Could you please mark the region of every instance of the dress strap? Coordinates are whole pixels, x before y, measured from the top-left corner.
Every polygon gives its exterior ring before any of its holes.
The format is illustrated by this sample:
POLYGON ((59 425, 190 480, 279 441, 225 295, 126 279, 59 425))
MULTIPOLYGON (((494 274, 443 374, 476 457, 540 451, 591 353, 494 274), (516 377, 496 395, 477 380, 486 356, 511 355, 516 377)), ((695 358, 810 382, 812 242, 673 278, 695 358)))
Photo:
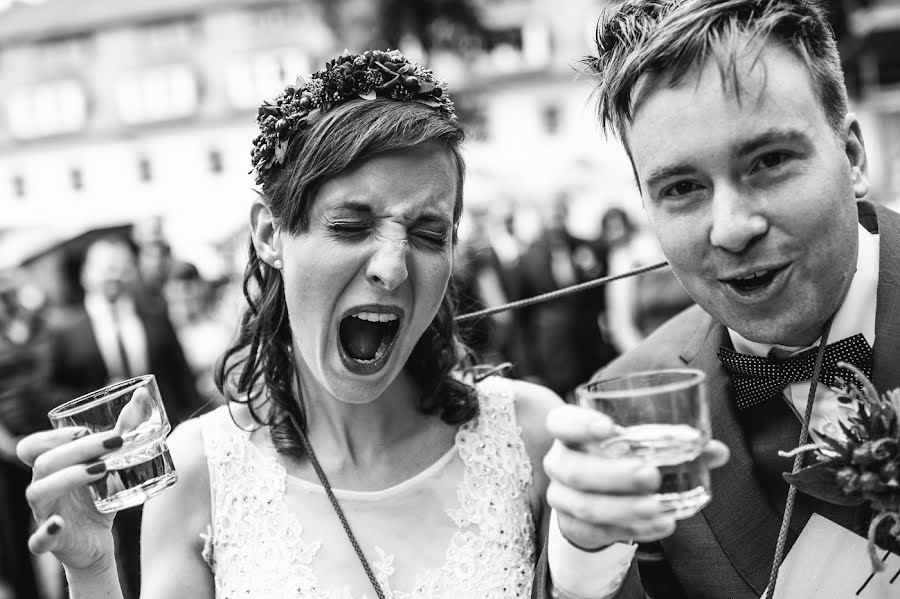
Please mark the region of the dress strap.
POLYGON ((230 508, 223 485, 236 486, 243 478, 239 475, 248 469, 247 461, 252 458, 248 455, 248 444, 247 433, 237 427, 227 404, 199 417, 200 424, 209 475, 210 489, 210 525, 205 535, 201 535, 204 540, 202 556, 211 568, 215 569, 214 549, 218 538, 222 536, 221 524, 223 517, 228 518, 230 508))
POLYGON ((479 395, 479 414, 476 419, 463 425, 457 434, 456 441, 460 456, 465 466, 464 480, 460 490, 462 505, 460 510, 452 514, 458 525, 485 524, 477 512, 481 509, 493 510, 497 499, 503 497, 528 503, 528 491, 532 484, 532 468, 515 414, 515 397, 510 381, 501 377, 491 377, 477 384, 479 395))

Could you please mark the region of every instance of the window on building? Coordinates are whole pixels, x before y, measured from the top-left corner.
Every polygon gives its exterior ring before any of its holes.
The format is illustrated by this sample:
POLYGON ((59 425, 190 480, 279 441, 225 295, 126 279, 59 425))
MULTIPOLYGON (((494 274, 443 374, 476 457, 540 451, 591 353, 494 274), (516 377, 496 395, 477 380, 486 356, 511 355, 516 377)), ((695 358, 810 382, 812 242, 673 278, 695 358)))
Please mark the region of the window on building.
POLYGON ((156 66, 133 72, 123 77, 118 83, 116 90, 118 108, 123 121, 129 124, 138 124, 183 118, 194 114, 198 107, 199 101, 198 81, 194 72, 189 65, 182 64, 156 66))
POLYGON ((24 177, 20 175, 15 175, 12 179, 12 188, 14 197, 21 199, 26 196, 26 186, 24 177))
POLYGON ((17 88, 11 91, 7 99, 6 106, 10 131, 15 139, 30 139, 75 132, 84 128, 87 122, 87 99, 84 87, 77 80, 60 80, 17 88))
POLYGON ((222 156, 220 150, 214 149, 209 152, 208 156, 209 162, 209 166, 212 173, 217 174, 221 173, 223 169, 222 156))
POLYGON ((70 65, 82 64, 88 59, 93 47, 93 39, 91 35, 85 33, 44 39, 36 44, 39 59, 45 66, 70 65))
POLYGON ((138 174, 140 181, 145 182, 150 182, 153 176, 151 163, 148 158, 144 157, 138 158, 138 174))
POLYGON ((299 4, 276 6, 261 7, 252 11, 251 16, 253 26, 258 29, 265 31, 286 27, 297 23, 309 15, 304 15, 304 7, 299 4))
POLYGON ((559 106, 552 104, 542 106, 541 115, 541 119, 544 130, 548 135, 554 135, 559 132, 560 124, 560 110, 559 106))
POLYGON ((253 53, 235 58, 226 68, 226 92, 232 105, 238 109, 256 108, 263 99, 270 98, 288 83, 295 81, 298 74, 311 72, 310 59, 300 48, 284 48, 253 53))
POLYGON ((69 172, 70 182, 71 186, 74 191, 79 191, 83 189, 83 173, 81 169, 77 167, 73 167, 69 172))
POLYGON ((151 50, 158 50, 171 48, 188 47, 194 43, 199 35, 199 24, 195 18, 180 18, 148 22, 141 24, 139 28, 139 34, 142 46, 151 50))

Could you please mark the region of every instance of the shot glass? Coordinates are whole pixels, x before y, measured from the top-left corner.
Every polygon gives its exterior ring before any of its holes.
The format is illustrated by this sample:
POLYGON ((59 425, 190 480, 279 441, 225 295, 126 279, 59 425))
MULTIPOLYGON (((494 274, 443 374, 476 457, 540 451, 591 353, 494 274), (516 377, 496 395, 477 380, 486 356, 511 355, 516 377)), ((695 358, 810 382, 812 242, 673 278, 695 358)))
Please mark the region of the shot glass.
POLYGON ((142 504, 176 482, 177 476, 165 439, 171 429, 154 376, 144 375, 110 385, 72 400, 50 411, 48 415, 53 427, 82 426, 95 433, 115 430, 123 439, 122 447, 101 457, 108 467, 104 478, 88 485, 98 511, 107 513, 142 504))
POLYGON ((576 388, 576 399, 580 406, 602 412, 614 422, 617 431, 610 438, 588 445, 586 451, 612 458, 636 458, 658 467, 663 478, 657 496, 667 512, 677 519, 684 519, 694 515, 712 499, 708 469, 700 454, 711 437, 711 430, 704 372, 692 369, 672 369, 638 372, 585 384, 576 388))

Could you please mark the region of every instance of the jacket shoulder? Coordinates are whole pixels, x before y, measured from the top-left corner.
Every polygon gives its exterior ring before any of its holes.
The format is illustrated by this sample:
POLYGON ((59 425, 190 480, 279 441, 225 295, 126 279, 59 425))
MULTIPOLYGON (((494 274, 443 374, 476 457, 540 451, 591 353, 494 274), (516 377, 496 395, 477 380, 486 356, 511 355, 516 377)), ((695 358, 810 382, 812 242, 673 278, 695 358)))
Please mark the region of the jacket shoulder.
POLYGON ((685 366, 685 362, 681 357, 690 342, 695 342, 697 335, 707 332, 714 323, 713 318, 698 306, 694 305, 686 309, 663 324, 634 349, 619 357, 596 373, 594 379, 643 370, 662 368, 677 368, 685 366))

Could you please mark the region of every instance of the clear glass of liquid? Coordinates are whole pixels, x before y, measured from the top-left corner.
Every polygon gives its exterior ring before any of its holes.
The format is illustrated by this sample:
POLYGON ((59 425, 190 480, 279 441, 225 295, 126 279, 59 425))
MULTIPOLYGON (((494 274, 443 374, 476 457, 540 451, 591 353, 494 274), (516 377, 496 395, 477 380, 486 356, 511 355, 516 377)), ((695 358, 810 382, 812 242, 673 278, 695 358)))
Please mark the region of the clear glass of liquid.
POLYGON ((580 406, 602 412, 611 418, 616 426, 615 435, 584 448, 589 452, 612 458, 638 458, 658 467, 663 477, 657 497, 675 519, 683 519, 694 515, 712 499, 708 469, 701 455, 704 447, 711 437, 711 431, 704 372, 691 369, 672 369, 640 372, 584 384, 576 389, 576 397, 580 406))
POLYGON ((177 476, 165 439, 171 428, 153 375, 144 375, 110 385, 72 400, 52 410, 48 414, 53 427, 82 426, 95 433, 115 430, 123 439, 123 446, 102 457, 107 466, 106 476, 90 485, 90 491, 98 511, 107 513, 142 504, 176 482, 177 476))

